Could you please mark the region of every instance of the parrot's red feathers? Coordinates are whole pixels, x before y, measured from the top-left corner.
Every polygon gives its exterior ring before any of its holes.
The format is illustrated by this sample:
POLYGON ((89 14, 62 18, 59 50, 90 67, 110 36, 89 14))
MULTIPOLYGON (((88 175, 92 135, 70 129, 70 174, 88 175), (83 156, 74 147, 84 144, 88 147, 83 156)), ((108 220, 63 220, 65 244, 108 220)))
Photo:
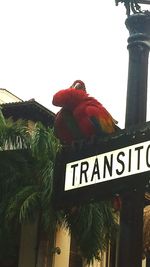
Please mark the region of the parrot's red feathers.
POLYGON ((85 101, 84 100, 88 95, 85 91, 81 90, 77 90, 73 88, 71 88, 67 89, 61 90, 54 95, 52 103, 56 106, 63 107, 64 107, 70 110, 74 108, 74 106, 77 106, 81 101, 85 101))
POLYGON ((115 121, 107 110, 103 107, 101 103, 98 102, 98 101, 91 97, 88 97, 87 99, 82 102, 73 110, 73 114, 80 126, 81 131, 85 134, 86 137, 90 137, 90 136, 95 134, 99 134, 103 132, 108 133, 113 133, 115 130, 115 121))
POLYGON ((65 119, 65 115, 63 110, 60 110, 57 114, 56 119, 55 117, 54 127, 56 136, 63 142, 65 143, 65 142, 69 143, 73 142, 74 138, 73 134, 72 133, 67 125, 65 119))
POLYGON ((55 94, 53 98, 53 103, 54 105, 62 107, 62 113, 60 118, 60 112, 56 117, 55 127, 60 134, 57 136, 61 139, 62 134, 66 136, 66 142, 70 143, 72 139, 75 140, 82 136, 88 138, 94 135, 101 136, 105 134, 110 134, 116 131, 116 122, 110 114, 95 98, 91 97, 87 94, 85 90, 78 90, 75 88, 71 88, 62 90, 55 94), (67 132, 65 135, 65 130, 67 132))

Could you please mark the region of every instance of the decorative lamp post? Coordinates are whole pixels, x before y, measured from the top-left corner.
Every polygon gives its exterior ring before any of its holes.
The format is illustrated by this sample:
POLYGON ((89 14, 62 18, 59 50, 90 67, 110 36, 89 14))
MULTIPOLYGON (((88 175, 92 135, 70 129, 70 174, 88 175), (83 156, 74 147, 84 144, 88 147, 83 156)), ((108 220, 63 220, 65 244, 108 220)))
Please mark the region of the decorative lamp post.
POLYGON ((126 7, 127 16, 129 16, 132 11, 133 13, 134 14, 139 13, 143 13, 148 12, 150 11, 142 11, 141 6, 141 4, 148 4, 146 5, 150 4, 150 0, 115 0, 116 5, 120 4, 119 3, 119 2, 124 3, 125 9, 126 7))
MULTIPOLYGON (((127 90, 126 115, 125 126, 127 130, 131 126, 140 125, 146 121, 147 99, 147 88, 148 66, 148 61, 150 46, 150 13, 148 10, 142 11, 143 4, 150 4, 150 0, 115 0, 116 4, 123 3, 126 9, 127 18, 125 22, 126 26, 129 31, 128 45, 129 55, 128 83, 127 90)), ((126 192, 122 195, 122 208, 120 222, 120 239, 119 250, 118 263, 117 267, 142 267, 142 255, 143 233, 143 213, 145 189, 144 185, 142 185, 142 182, 140 186, 136 185, 134 191, 126 192)))

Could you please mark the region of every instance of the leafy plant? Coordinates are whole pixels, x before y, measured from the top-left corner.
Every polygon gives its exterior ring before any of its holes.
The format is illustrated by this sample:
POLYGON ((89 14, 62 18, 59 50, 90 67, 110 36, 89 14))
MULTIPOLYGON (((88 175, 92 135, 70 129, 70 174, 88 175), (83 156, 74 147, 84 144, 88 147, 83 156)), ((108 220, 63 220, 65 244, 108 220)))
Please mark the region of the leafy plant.
POLYGON ((100 201, 102 202, 91 203, 83 205, 79 207, 75 207, 66 214, 66 225, 69 229, 73 236, 75 240, 81 254, 84 259, 89 263, 93 262, 94 259, 101 260, 101 255, 106 249, 109 243, 115 237, 118 228, 114 213, 112 207, 111 202, 107 201, 100 201))
MULTIPOLYGON (((22 223, 38 220, 39 227, 38 228, 40 232, 37 234, 45 233, 49 239, 53 238, 53 235, 58 224, 65 227, 70 230, 75 239, 80 252, 82 256, 88 263, 93 261, 94 258, 99 259, 100 254, 104 250, 116 231, 117 226, 112 208, 110 202, 100 202, 83 205, 74 209, 60 211, 56 211, 52 205, 53 185, 53 178, 54 166, 57 154, 62 148, 59 141, 54 134, 53 129, 44 127, 41 123, 36 123, 33 127, 29 129, 27 123, 21 120, 15 122, 11 119, 5 120, 1 111, 0 116, 0 166, 1 170, 0 175, 0 225, 5 225, 5 231, 8 227, 8 234, 12 224, 18 226, 22 223)), ((0 231, 3 232, 3 228, 0 226, 0 231)))

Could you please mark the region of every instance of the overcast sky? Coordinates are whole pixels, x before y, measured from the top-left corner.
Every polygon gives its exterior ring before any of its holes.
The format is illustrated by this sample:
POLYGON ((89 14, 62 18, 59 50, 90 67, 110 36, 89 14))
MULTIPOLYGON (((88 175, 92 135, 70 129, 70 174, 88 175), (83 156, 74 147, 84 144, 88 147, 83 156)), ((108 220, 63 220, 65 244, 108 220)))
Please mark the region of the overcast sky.
POLYGON ((124 127, 128 63, 128 57, 127 44, 128 32, 125 26, 126 15, 124 6, 121 3, 117 8, 114 0, 23 0, 0 0, 0 88, 5 88, 24 100, 29 100, 31 97, 56 113, 57 109, 51 105, 53 94, 61 89, 68 88, 76 79, 80 79, 84 81, 86 85, 88 93, 99 100, 119 122, 119 127, 124 127))

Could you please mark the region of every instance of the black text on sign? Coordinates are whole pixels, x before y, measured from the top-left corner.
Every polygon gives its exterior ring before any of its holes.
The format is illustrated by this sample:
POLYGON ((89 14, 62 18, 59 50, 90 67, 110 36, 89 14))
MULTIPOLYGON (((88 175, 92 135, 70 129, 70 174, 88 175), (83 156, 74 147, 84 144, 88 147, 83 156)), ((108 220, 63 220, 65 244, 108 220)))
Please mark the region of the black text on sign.
POLYGON ((65 179, 65 186, 64 190, 66 191, 76 189, 82 187, 104 182, 107 182, 114 179, 121 178, 132 175, 148 171, 150 171, 150 141, 140 143, 105 153, 90 157, 80 160, 66 164, 65 179))

